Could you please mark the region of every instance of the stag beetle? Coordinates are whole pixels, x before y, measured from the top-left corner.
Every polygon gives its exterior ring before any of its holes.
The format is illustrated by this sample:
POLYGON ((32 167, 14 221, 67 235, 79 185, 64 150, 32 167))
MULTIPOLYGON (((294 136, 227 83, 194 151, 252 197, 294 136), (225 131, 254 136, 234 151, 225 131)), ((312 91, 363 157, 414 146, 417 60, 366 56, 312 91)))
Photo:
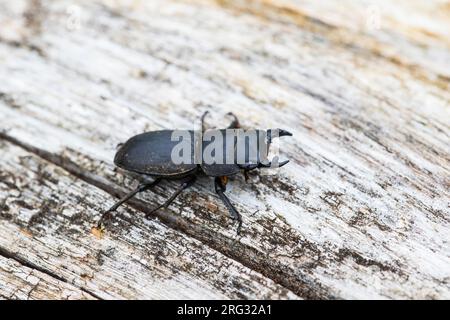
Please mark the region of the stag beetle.
MULTIPOLYGON (((139 193, 148 190, 156 185, 164 179, 180 179, 182 182, 168 200, 151 211, 146 216, 163 207, 167 207, 180 193, 194 183, 198 174, 204 174, 215 178, 215 191, 226 206, 232 219, 238 222, 237 232, 239 235, 242 223, 241 216, 225 194, 228 177, 243 170, 245 175, 251 170, 258 168, 274 166, 271 162, 264 162, 258 157, 256 161, 249 161, 248 156, 243 163, 238 163, 235 157, 233 163, 219 164, 214 163, 208 164, 204 162, 198 163, 193 162, 177 164, 172 160, 172 151, 177 142, 172 139, 173 130, 161 130, 148 132, 134 136, 121 145, 114 158, 115 165, 125 170, 155 178, 150 182, 143 182, 134 190, 128 193, 103 214, 96 226, 102 231, 104 222, 111 217, 111 213, 115 211, 123 204, 139 193)), ((270 129, 266 131, 256 130, 259 134, 264 133, 266 138, 265 153, 268 156, 268 149, 274 137, 293 136, 290 132, 280 129, 270 129)), ((228 115, 234 118, 230 125, 225 129, 217 130, 224 133, 227 129, 240 130, 240 125, 236 116, 229 112, 228 115)), ((206 133, 204 121, 207 111, 201 116, 202 134, 206 133)), ((251 146, 248 141, 246 147, 260 149, 263 145, 251 146)), ((288 160, 276 164, 277 168, 283 166, 289 162, 288 160)), ((206 147, 210 142, 203 138, 202 146, 206 147)), ((236 139, 233 146, 235 150, 236 139)), ((192 135, 194 131, 188 131, 192 135)), ((193 142, 191 148, 195 148, 193 142)), ((225 153, 230 149, 224 149, 225 153)))

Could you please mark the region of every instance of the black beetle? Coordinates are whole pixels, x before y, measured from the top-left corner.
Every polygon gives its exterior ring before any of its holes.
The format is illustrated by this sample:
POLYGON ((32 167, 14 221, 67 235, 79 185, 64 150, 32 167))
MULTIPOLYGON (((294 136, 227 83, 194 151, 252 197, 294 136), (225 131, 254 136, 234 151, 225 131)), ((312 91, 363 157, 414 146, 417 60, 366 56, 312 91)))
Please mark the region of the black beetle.
MULTIPOLYGON (((147 176, 154 177, 153 181, 140 183, 137 188, 126 195, 103 214, 96 227, 102 229, 104 221, 121 205, 139 193, 147 190, 155 186, 163 179, 183 179, 176 191, 168 200, 151 211, 146 216, 163 207, 167 207, 182 191, 194 183, 197 175, 202 173, 208 176, 215 177, 215 191, 228 209, 232 219, 238 222, 237 234, 239 234, 242 223, 241 216, 225 194, 228 177, 243 170, 247 178, 247 171, 263 167, 270 167, 271 163, 263 162, 259 159, 252 163, 248 161, 242 164, 235 162, 231 164, 211 164, 190 162, 192 164, 175 164, 171 157, 175 142, 171 139, 173 130, 162 130, 148 132, 134 136, 121 146, 115 156, 114 163, 124 170, 147 176)), ((266 153, 273 137, 292 136, 287 130, 276 129, 276 133, 271 129, 266 131, 256 130, 265 134, 267 144, 266 153)), ((239 121, 233 113, 227 113, 235 119, 226 129, 240 129, 239 121)), ((201 116, 202 132, 205 132, 204 119, 208 112, 206 112, 201 116)), ((280 167, 288 163, 287 160, 276 164, 280 167)), ((201 145, 206 145, 204 140, 201 145)))

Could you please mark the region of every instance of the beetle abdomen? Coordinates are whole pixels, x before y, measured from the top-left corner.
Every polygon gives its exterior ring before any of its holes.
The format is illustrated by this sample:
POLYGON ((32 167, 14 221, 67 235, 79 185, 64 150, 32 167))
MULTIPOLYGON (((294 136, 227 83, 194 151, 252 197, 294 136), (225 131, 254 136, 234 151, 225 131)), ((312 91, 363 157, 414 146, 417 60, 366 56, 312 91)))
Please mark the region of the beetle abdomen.
POLYGON ((190 172, 197 168, 196 163, 188 164, 174 164, 171 158, 173 148, 179 143, 171 140, 172 130, 162 130, 149 132, 137 135, 131 138, 125 143, 124 143, 115 156, 114 163, 118 166, 126 170, 133 171, 139 173, 157 176, 162 176, 181 175, 190 172))

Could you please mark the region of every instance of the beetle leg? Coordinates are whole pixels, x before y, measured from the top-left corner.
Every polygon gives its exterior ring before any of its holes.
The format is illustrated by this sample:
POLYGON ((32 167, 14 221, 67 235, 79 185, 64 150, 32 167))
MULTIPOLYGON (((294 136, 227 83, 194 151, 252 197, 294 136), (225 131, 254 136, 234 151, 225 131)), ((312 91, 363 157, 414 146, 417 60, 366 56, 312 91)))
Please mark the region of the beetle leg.
POLYGON ((230 214, 232 219, 237 221, 238 223, 237 234, 240 234, 242 223, 242 219, 240 214, 239 213, 228 198, 224 193, 225 190, 226 192, 226 183, 221 179, 224 177, 216 177, 215 180, 215 190, 216 192, 227 208, 230 214))
POLYGON ((207 114, 208 116, 209 111, 205 111, 201 117, 201 120, 202 132, 205 132, 206 128, 205 125, 205 121, 204 121, 207 114))
POLYGON ((111 213, 115 211, 123 204, 129 200, 133 197, 138 193, 145 191, 159 183, 162 179, 158 178, 153 181, 139 184, 137 188, 127 194, 111 207, 111 208, 104 212, 99 221, 97 224, 97 228, 101 228, 105 220, 107 220, 111 218, 111 213))
POLYGON ((241 164, 243 165, 238 165, 243 171, 244 177, 246 182, 248 182, 249 178, 248 172, 257 168, 258 168, 258 164, 241 164))
POLYGON ((248 182, 249 178, 249 173, 248 175, 249 170, 244 170, 244 174, 245 182, 248 182))
POLYGON ((230 125, 226 128, 231 129, 235 129, 240 128, 240 124, 238 119, 233 113, 230 112, 226 114, 234 118, 230 125))
POLYGON ((186 189, 192 185, 196 180, 196 176, 191 176, 188 180, 182 183, 167 201, 155 208, 150 212, 146 214, 147 219, 153 212, 154 212, 158 210, 163 207, 168 207, 182 191, 186 189))

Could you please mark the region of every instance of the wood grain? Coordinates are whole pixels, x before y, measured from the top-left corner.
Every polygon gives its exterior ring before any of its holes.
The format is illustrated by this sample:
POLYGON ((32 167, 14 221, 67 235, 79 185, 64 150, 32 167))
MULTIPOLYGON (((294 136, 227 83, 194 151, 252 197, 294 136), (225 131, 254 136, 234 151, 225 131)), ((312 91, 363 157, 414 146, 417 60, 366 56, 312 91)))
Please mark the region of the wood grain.
POLYGON ((37 300, 42 299, 94 299, 93 296, 76 287, 66 283, 44 273, 40 272, 34 268, 29 268, 14 260, 5 258, 1 255, 0 260, 0 299, 20 299, 24 300, 35 299, 37 300))
MULTIPOLYGON (((109 232, 105 235, 91 233, 92 219, 101 208, 103 203, 110 200, 110 195, 72 176, 62 169, 18 147, 2 142, 2 150, 7 151, 2 163, 2 188, 0 192, 3 203, 0 246, 1 266, 5 263, 7 268, 0 272, 13 279, 12 275, 25 273, 24 269, 31 268, 31 276, 36 272, 52 278, 59 283, 47 298, 66 298, 69 283, 88 297, 108 299, 168 299, 172 298, 199 299, 253 298, 257 297, 272 298, 296 298, 294 294, 238 263, 163 225, 156 221, 142 221, 137 226, 134 219, 137 212, 129 210, 126 218, 116 220, 115 232, 109 232)), ((8 278, 6 283, 1 282, 0 290, 7 298, 24 298, 15 292, 9 293, 12 289, 28 292, 8 278)), ((37 298, 45 298, 46 290, 39 295, 33 290, 37 298)), ((33 281, 27 283, 33 283, 39 280, 38 274, 33 281)))
MULTIPOLYGON (((449 133, 450 69, 448 4, 437 1, 383 1, 368 10, 366 3, 351 1, 340 2, 242 1, 13 1, 0 4, 0 80, 0 112, 1 144, 0 245, 10 266, 14 259, 40 267, 60 277, 76 293, 99 298, 450 298, 449 133), (146 221, 142 215, 166 198, 178 184, 171 180, 140 196, 119 210, 116 222, 110 225, 102 241, 90 234, 90 228, 109 205, 136 183, 135 177, 115 169, 112 160, 117 144, 140 132, 168 128, 189 129, 205 110, 212 112, 207 125, 223 128, 229 121, 224 114, 232 110, 246 127, 289 129, 295 136, 281 140, 282 155, 292 161, 275 175, 264 172, 252 175, 248 184, 238 175, 229 184, 228 194, 244 217, 243 233, 238 237, 223 205, 217 199, 211 179, 203 177, 168 208, 154 213, 156 220, 146 221), (103 264, 91 258, 108 248, 115 248, 103 264), (367 24, 369 10, 379 10, 379 26, 367 24), (158 261, 158 249, 181 258, 158 261), (38 244, 50 259, 42 262, 35 248, 38 244), (58 255, 60 245, 67 254, 58 255)), ((0 296, 10 297, 18 282, 8 280, 13 284, 0 289, 0 296)), ((67 297, 44 289, 41 297, 67 297)), ((9 279, 8 271, 1 271, 0 278, 9 279)))

